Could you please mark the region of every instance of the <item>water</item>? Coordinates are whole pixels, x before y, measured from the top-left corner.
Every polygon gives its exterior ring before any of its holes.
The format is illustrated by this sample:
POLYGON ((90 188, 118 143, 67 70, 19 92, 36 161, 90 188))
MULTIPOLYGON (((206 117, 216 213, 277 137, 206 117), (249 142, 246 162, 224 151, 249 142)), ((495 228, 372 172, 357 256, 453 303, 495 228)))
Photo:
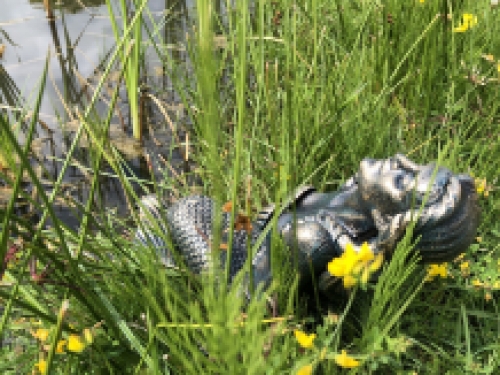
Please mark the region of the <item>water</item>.
MULTIPOLYGON (((85 78, 94 86, 97 82, 101 71, 101 64, 115 43, 107 8, 104 1, 84 1, 86 8, 81 7, 81 1, 61 1, 54 10, 55 18, 52 22, 47 18, 42 1, 0 0, 0 26, 17 46, 12 46, 6 39, 4 35, 0 35, 0 42, 6 47, 0 63, 19 88, 23 98, 32 105, 38 92, 38 85, 48 53, 50 53, 48 77, 42 100, 40 115, 41 123, 37 127, 37 137, 34 142, 34 153, 47 171, 47 180, 56 180, 62 164, 57 160, 63 158, 69 147, 78 124, 66 110, 73 107, 86 94, 82 87, 83 82, 78 76, 85 78)), ((130 176, 146 179, 150 178, 145 157, 146 152, 153 157, 154 171, 158 172, 159 160, 156 156, 160 154, 171 163, 175 170, 184 169, 185 165, 180 150, 169 151, 173 134, 161 114, 153 108, 149 118, 150 127, 154 128, 154 139, 146 136, 143 147, 134 142, 128 128, 128 110, 125 91, 122 87, 118 106, 120 114, 112 120, 112 138, 114 143, 123 154, 131 170, 130 176)), ((151 1, 146 5, 158 21, 167 8, 173 15, 162 30, 162 43, 174 46, 185 43, 187 10, 192 7, 192 1, 151 1)), ((189 125, 184 112, 168 78, 156 73, 161 72, 160 64, 151 47, 147 54, 147 71, 151 73, 147 79, 156 87, 161 87, 162 93, 154 92, 159 96, 171 119, 178 128, 177 137, 186 137, 182 127, 189 125)), ((116 215, 127 216, 128 209, 123 193, 116 179, 102 176, 102 204, 108 209, 116 209, 116 215)), ((89 178, 84 169, 72 165, 64 177, 70 195, 79 202, 85 202, 88 194, 89 178)), ((55 206, 57 213, 69 227, 77 228, 80 218, 65 204, 63 199, 58 199, 55 206)), ((84 141, 74 158, 81 165, 86 166, 88 162, 87 151, 84 141)), ((186 53, 174 48, 168 53, 180 61, 187 60, 186 53)), ((112 73, 103 94, 107 100, 114 85, 112 73)), ((102 101, 97 107, 101 117, 105 115, 107 107, 102 101)), ((106 165, 102 172, 112 172, 106 165)), ((5 108, 8 103, 0 103, 5 108)))

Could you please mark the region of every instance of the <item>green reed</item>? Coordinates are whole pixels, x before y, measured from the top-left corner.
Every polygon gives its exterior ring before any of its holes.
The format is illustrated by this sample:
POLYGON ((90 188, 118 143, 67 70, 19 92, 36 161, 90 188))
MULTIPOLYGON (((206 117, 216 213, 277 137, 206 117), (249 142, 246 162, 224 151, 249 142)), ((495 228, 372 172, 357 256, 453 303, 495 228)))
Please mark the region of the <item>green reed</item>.
POLYGON ((124 0, 119 1, 120 12, 117 14, 113 8, 113 1, 106 1, 115 38, 117 42, 122 38, 126 39, 120 54, 120 58, 125 75, 125 84, 128 96, 130 115, 130 119, 134 138, 141 140, 143 132, 142 127, 142 119, 140 118, 139 99, 139 82, 141 71, 141 61, 143 61, 144 47, 143 48, 142 31, 143 23, 142 12, 147 3, 146 0, 136 0, 132 1, 133 13, 130 13, 131 6, 124 0), (132 33, 125 33, 125 30, 130 27, 132 28, 132 33), (133 16, 137 16, 134 23, 131 22, 133 16), (121 29, 118 25, 119 18, 121 18, 121 29))

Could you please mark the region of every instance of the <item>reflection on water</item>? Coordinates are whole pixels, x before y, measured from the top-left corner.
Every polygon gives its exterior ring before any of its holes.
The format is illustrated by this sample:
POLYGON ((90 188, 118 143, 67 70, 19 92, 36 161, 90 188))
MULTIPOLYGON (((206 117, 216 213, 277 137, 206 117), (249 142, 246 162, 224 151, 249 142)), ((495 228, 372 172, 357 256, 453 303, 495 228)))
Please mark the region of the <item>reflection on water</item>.
MULTIPOLYGON (((55 18, 51 20, 47 18, 42 1, 17 0, 14 7, 12 0, 0 0, 0 26, 16 45, 12 45, 0 36, 6 47, 0 64, 17 85, 29 103, 33 103, 46 58, 50 52, 48 81, 44 93, 40 113, 40 122, 33 150, 35 156, 45 167, 45 180, 55 180, 61 168, 60 159, 64 157, 73 140, 73 136, 78 125, 72 109, 76 106, 82 111, 91 96, 102 69, 102 63, 114 46, 115 41, 104 1, 58 1, 53 10, 55 18)), ((178 150, 169 151, 172 138, 171 130, 160 113, 154 110, 150 113, 149 130, 154 136, 146 137, 144 147, 139 149, 140 153, 128 158, 129 175, 145 179, 150 178, 144 156, 144 151, 153 156, 154 171, 158 169, 160 159, 154 156, 160 154, 176 168, 183 165, 182 156, 178 150)), ((166 8, 172 16, 168 19, 162 33, 158 37, 165 46, 183 44, 186 33, 187 10, 192 6, 191 1, 162 1, 149 0, 148 7, 157 20, 164 16, 166 8)), ((89 178, 87 166, 89 162, 88 149, 83 138, 80 147, 74 155, 77 164, 69 168, 64 180, 72 197, 80 202, 85 202, 88 196, 89 178)), ((143 81, 161 100, 170 118, 178 124, 186 123, 185 114, 168 78, 161 75, 150 74, 143 81)), ((138 149, 130 137, 128 126, 128 109, 125 90, 121 88, 119 101, 112 122, 112 139, 126 158, 128 151, 138 149)), ((104 207, 117 209, 117 215, 124 216, 127 212, 124 196, 116 179, 102 176, 100 198, 104 207)), ((107 102, 117 83, 112 74, 106 85, 95 116, 103 117, 107 110, 107 102)), ((60 198, 56 204, 57 212, 69 226, 76 227, 80 219, 62 203, 60 198)), ((148 72, 159 72, 161 65, 152 48, 147 51, 146 63, 148 72)), ((164 51, 179 60, 186 60, 186 54, 181 48, 164 51)), ((103 166, 102 172, 112 172, 108 166, 103 166)), ((5 109, 6 103, 3 99, 0 103, 5 109)))
MULTIPOLYGON (((54 9, 63 9, 67 13, 77 13, 82 11, 82 5, 88 8, 93 8, 98 7, 105 4, 105 1, 97 0, 86 0, 82 1, 76 0, 71 1, 67 0, 50 1, 53 3, 54 9)), ((43 7, 44 0, 29 0, 30 4, 34 7, 44 8, 43 7)))

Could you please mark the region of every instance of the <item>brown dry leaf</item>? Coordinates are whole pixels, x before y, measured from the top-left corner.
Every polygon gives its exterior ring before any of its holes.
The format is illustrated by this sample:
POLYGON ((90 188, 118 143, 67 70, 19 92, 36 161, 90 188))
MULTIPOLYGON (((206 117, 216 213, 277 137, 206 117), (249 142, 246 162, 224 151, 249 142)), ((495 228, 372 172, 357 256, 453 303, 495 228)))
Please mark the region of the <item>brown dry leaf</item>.
POLYGON ((5 46, 4 44, 0 44, 0 58, 2 58, 6 47, 5 46))
POLYGON ((252 224, 250 219, 247 215, 238 214, 235 221, 235 228, 238 232, 240 230, 244 230, 248 233, 251 233, 252 229, 252 224))
POLYGON ((223 212, 230 213, 232 210, 232 203, 233 202, 229 201, 225 203, 222 207, 223 212))

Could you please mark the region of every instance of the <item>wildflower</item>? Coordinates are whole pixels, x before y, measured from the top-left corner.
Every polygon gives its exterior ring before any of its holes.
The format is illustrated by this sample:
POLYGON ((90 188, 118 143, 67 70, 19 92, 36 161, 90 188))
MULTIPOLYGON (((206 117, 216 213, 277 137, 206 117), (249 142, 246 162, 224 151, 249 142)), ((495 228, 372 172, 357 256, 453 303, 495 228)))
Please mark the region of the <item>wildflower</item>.
POLYGON ((472 285, 479 288, 480 287, 481 287, 485 284, 483 283, 478 279, 476 279, 472 281, 472 285))
POLYGON ((84 343, 79 335, 70 335, 68 339, 67 348, 69 351, 77 353, 81 353, 85 348, 85 343, 84 343))
POLYGON ((47 362, 43 359, 36 363, 34 367, 38 369, 39 372, 43 375, 47 374, 47 362))
POLYGON ((500 283, 499 281, 495 281, 492 287, 494 287, 492 288, 496 290, 500 289, 500 283))
POLYGON ((40 328, 35 331, 30 333, 36 338, 42 342, 45 342, 47 339, 49 335, 49 331, 48 329, 40 328))
POLYGON ((343 278, 343 284, 345 288, 349 288, 355 285, 359 280, 364 286, 369 280, 370 275, 381 267, 383 260, 383 254, 381 253, 374 255, 368 244, 365 241, 357 254, 352 244, 348 243, 344 252, 341 257, 335 258, 330 262, 328 264, 327 268, 329 273, 333 276, 343 278))
POLYGON ((427 279, 425 280, 430 281, 434 279, 434 277, 439 276, 442 278, 446 278, 448 274, 447 267, 447 263, 444 263, 440 264, 431 264, 428 268, 427 279))
POLYGON ((56 346, 56 353, 58 354, 62 354, 64 353, 64 349, 67 343, 67 341, 65 340, 59 340, 56 346))
POLYGON ((425 0, 419 0, 420 4, 426 3, 425 2, 425 0))
POLYGON ((485 192, 486 186, 486 180, 485 178, 481 179, 482 178, 476 178, 475 181, 476 191, 478 194, 482 194, 485 192))
POLYGON ((302 367, 298 370, 297 375, 310 375, 312 374, 313 366, 310 364, 302 367))
POLYGON ((313 347, 313 342, 316 336, 316 334, 309 334, 309 335, 304 332, 299 330, 295 330, 294 333, 297 340, 300 345, 304 348, 308 349, 313 347))
POLYGON ((465 261, 466 262, 462 262, 460 265, 460 269, 463 271, 470 269, 469 268, 469 262, 465 261))
POLYGON ((462 16, 462 23, 457 27, 453 29, 453 32, 464 32, 471 28, 473 28, 477 23, 477 16, 468 13, 464 13, 462 16))
POLYGON ((341 354, 337 354, 334 359, 338 366, 345 368, 351 368, 358 367, 361 363, 352 357, 348 356, 345 350, 341 350, 341 354))

